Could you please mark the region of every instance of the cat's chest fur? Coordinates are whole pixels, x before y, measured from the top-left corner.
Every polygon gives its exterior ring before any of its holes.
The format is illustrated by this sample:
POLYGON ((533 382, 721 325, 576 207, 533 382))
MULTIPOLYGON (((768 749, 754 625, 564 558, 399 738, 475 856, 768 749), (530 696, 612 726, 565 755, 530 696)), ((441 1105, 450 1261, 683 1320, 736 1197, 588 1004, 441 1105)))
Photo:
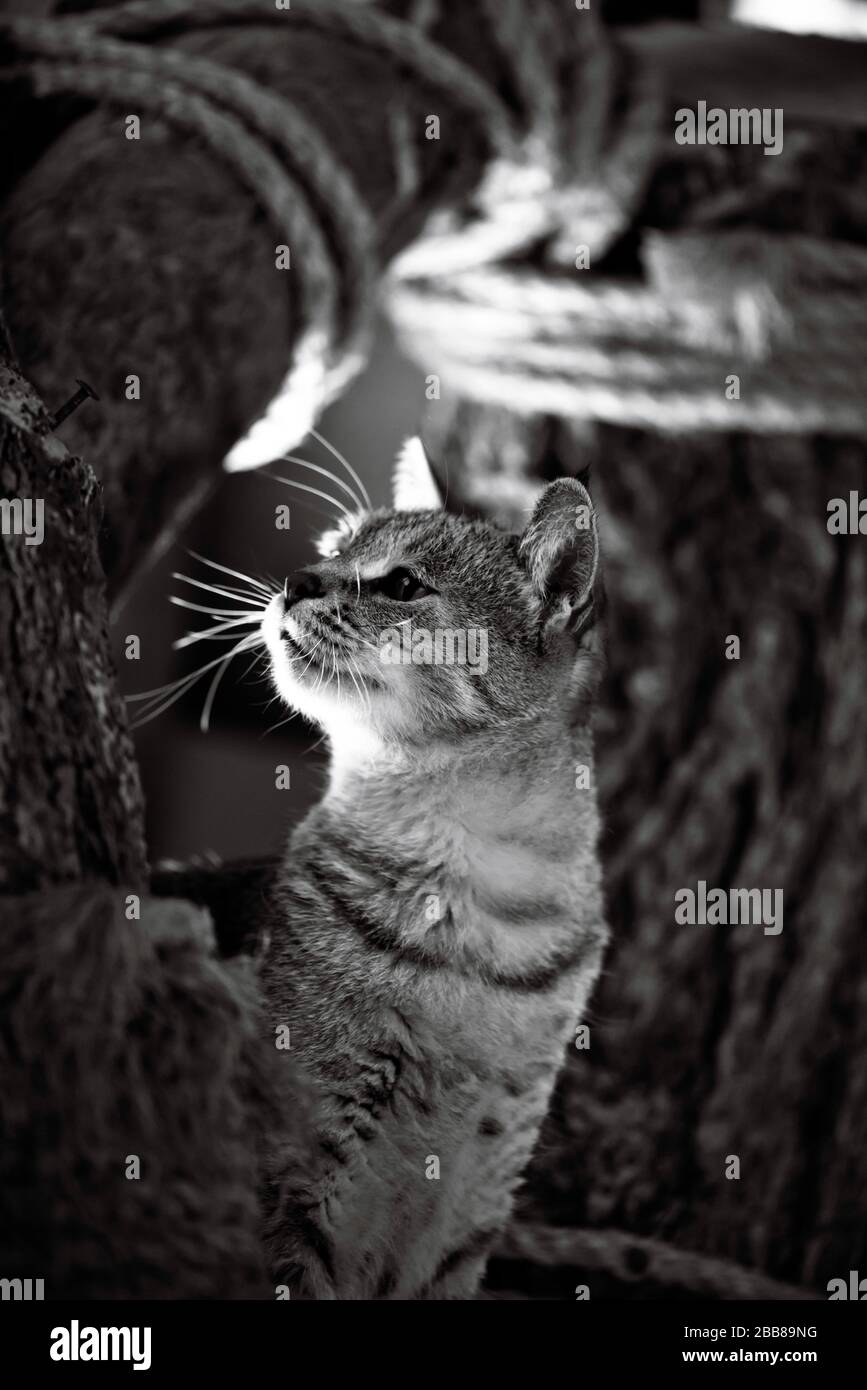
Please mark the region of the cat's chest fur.
POLYGON ((275 1224, 277 1265, 306 1293, 320 1297, 471 1297, 491 1245, 507 1220, 515 1187, 529 1157, 566 1042, 598 970, 604 934, 595 851, 595 811, 589 797, 576 798, 571 758, 561 744, 532 737, 521 751, 491 743, 468 758, 431 755, 421 765, 335 777, 331 791, 292 836, 278 900, 281 926, 275 933, 264 977, 275 1021, 290 1027, 293 1051, 315 1079, 322 1101, 318 1124, 320 1168, 292 1178, 275 1224))

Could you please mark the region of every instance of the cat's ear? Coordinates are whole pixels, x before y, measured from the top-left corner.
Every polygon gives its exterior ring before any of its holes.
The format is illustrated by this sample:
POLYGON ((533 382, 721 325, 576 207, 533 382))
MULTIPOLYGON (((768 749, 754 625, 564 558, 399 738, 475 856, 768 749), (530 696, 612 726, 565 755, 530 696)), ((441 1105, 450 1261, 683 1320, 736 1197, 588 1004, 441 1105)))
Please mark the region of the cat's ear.
POLYGON ((398 454, 393 472, 393 510, 398 511, 422 511, 443 509, 443 499, 425 450, 420 438, 416 436, 407 440, 398 454))
POLYGON ((575 479, 561 479, 549 484, 538 501, 520 543, 520 553, 538 595, 555 616, 576 632, 582 631, 591 612, 599 563, 599 549, 595 510, 587 490, 575 479))

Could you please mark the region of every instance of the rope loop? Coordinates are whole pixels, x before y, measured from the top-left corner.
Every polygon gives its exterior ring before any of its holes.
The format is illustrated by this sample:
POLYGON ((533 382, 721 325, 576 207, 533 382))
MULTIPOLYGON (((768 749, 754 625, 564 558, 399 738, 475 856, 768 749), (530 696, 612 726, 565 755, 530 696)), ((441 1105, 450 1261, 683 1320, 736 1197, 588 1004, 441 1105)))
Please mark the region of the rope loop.
MULTIPOLYGON (((320 413, 365 363, 376 308, 383 226, 377 226, 357 184, 331 145, 295 102, 225 65, 170 46, 177 35, 253 25, 272 28, 284 37, 307 30, 329 34, 388 61, 398 77, 437 90, 481 130, 489 151, 488 167, 470 202, 432 214, 422 234, 392 265, 393 282, 454 275, 515 256, 543 237, 564 253, 577 235, 599 254, 624 230, 652 163, 656 94, 632 73, 630 100, 623 100, 623 59, 590 12, 568 12, 555 0, 481 0, 480 18, 512 99, 447 47, 448 19, 426 15, 423 26, 381 12, 363 0, 295 0, 284 10, 265 0, 132 0, 118 6, 44 20, 13 19, 0 25, 0 40, 9 59, 2 81, 27 83, 35 97, 77 96, 117 106, 133 100, 203 144, 228 166, 264 209, 282 238, 304 248, 293 306, 294 346, 286 377, 266 416, 290 447, 304 438, 320 413)), ((226 460, 229 467, 246 467, 265 462, 255 427, 226 460)), ((418 190, 407 153, 405 202, 418 190)))

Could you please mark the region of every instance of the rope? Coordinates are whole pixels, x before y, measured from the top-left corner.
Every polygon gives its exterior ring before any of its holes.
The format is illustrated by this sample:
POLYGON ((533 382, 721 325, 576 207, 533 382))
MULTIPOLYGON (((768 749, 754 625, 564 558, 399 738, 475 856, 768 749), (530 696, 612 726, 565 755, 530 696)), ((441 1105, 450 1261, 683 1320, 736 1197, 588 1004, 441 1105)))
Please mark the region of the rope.
MULTIPOLYGON (((478 125, 490 149, 489 166, 468 212, 440 216, 398 269, 403 274, 487 263, 515 253, 572 218, 575 198, 582 200, 588 227, 596 217, 599 240, 614 237, 625 223, 626 209, 591 183, 585 193, 563 178, 563 170, 577 155, 567 150, 557 85, 565 38, 551 27, 564 21, 555 0, 531 6, 527 0, 484 0, 488 25, 525 111, 523 125, 486 80, 431 37, 431 30, 448 22, 429 7, 420 12, 428 31, 380 12, 360 0, 295 0, 287 12, 266 0, 133 0, 116 8, 49 20, 12 20, 0 25, 0 38, 7 64, 1 79, 15 84, 24 76, 37 97, 69 95, 155 112, 224 161, 268 214, 283 241, 304 249, 291 283, 298 296, 295 347, 286 377, 265 418, 290 448, 306 435, 320 412, 363 365, 370 339, 380 269, 377 252, 389 219, 376 228, 358 187, 328 142, 292 102, 223 65, 151 42, 194 30, 253 24, 279 27, 281 38, 311 28, 344 39, 393 63, 397 74, 439 91, 478 125)), ((615 106, 600 30, 584 16, 577 32, 571 29, 572 77, 579 70, 597 104, 600 84, 607 109, 615 106)), ((418 170, 406 121, 391 121, 400 180, 394 215, 418 193, 418 170)), ((254 431, 229 456, 230 467, 263 463, 254 431)), ((601 145, 610 133, 597 133, 601 145)))
POLYGON ((644 238, 644 280, 595 279, 591 272, 543 275, 518 268, 477 269, 453 274, 445 281, 390 282, 389 311, 405 351, 468 397, 526 414, 548 414, 679 432, 706 428, 782 432, 799 431, 861 434, 867 427, 867 399, 863 391, 863 363, 867 355, 867 250, 804 236, 714 230, 674 234, 653 233, 644 238))
POLYGON ((391 57, 402 72, 424 83, 441 87, 483 122, 493 147, 505 156, 511 156, 520 136, 508 108, 476 73, 409 24, 348 0, 292 0, 291 10, 281 12, 262 0, 207 0, 207 8, 197 0, 132 0, 112 9, 87 12, 79 22, 91 30, 126 39, 153 39, 178 30, 207 29, 225 25, 226 21, 278 25, 284 33, 290 28, 313 27, 340 37, 353 39, 369 50, 391 57))
POLYGON ((292 375, 284 388, 295 399, 330 399, 363 363, 370 336, 376 281, 375 228, 357 189, 334 158, 326 141, 299 111, 237 72, 181 52, 145 49, 94 36, 84 25, 65 22, 50 26, 22 20, 14 25, 20 56, 37 59, 27 69, 38 96, 72 94, 136 105, 143 110, 155 109, 179 128, 193 134, 229 165, 261 203, 288 244, 304 246, 304 273, 300 278, 299 329, 292 375), (322 226, 322 208, 329 209, 328 238, 322 226))
POLYGON ((479 120, 497 157, 475 193, 475 224, 462 224, 420 239, 400 263, 400 274, 441 273, 453 267, 485 263, 514 254, 555 227, 580 228, 601 255, 623 229, 640 196, 652 164, 660 96, 646 68, 624 77, 625 54, 616 50, 593 14, 566 11, 557 0, 483 0, 489 33, 508 66, 510 78, 525 107, 525 130, 520 128, 509 109, 480 76, 414 24, 383 14, 360 0, 294 0, 290 12, 277 12, 268 0, 209 0, 205 9, 194 0, 131 0, 126 4, 82 16, 83 24, 118 37, 150 40, 188 29, 204 30, 232 22, 276 25, 319 28, 393 60, 399 71, 425 85, 438 86, 479 120), (560 71, 564 52, 572 58, 567 69, 560 71))
MULTIPOLYGON (((300 439, 307 434, 320 410, 362 366, 371 334, 376 278, 374 226, 361 198, 317 130, 296 110, 242 75, 207 61, 167 50, 149 50, 98 38, 78 24, 18 21, 13 28, 19 56, 33 59, 25 71, 38 97, 69 94, 156 111, 177 128, 195 136, 249 188, 271 218, 281 240, 304 249, 303 272, 294 283, 299 298, 294 311, 298 327, 291 366, 280 392, 286 431, 300 439), (327 233, 320 210, 329 208, 327 233)), ((13 67, 2 75, 14 81, 22 71, 13 67)))
MULTIPOLYGON (((607 41, 593 16, 526 0, 481 0, 481 15, 523 109, 521 122, 481 76, 435 41, 435 31, 448 26, 438 7, 419 8, 424 30, 357 0, 294 0, 288 12, 258 0, 134 0, 114 8, 50 21, 10 21, 0 31, 40 96, 62 93, 127 104, 131 98, 203 141, 255 195, 289 245, 303 246, 294 359, 269 416, 279 415, 282 437, 296 444, 365 361, 375 309, 382 227, 376 228, 359 189, 327 141, 293 103, 220 64, 147 42, 194 30, 249 24, 279 26, 281 36, 315 28, 393 61, 398 74, 440 90, 479 124, 493 156, 470 213, 442 215, 392 264, 389 309, 408 353, 433 364, 467 396, 518 410, 679 431, 701 428, 862 432, 867 422, 859 368, 867 343, 862 305, 867 281, 865 252, 800 237, 760 234, 749 245, 713 225, 713 209, 700 210, 689 235, 649 235, 644 242, 645 279, 621 283, 571 269, 575 242, 587 243, 595 262, 624 227, 653 165, 660 99, 648 72, 631 70, 628 53, 607 41), (489 269, 546 237, 545 275, 506 266, 489 269), (739 395, 726 390, 733 375, 739 378, 739 395)), ((391 124, 400 184, 393 215, 416 197, 420 178, 406 124, 397 114, 391 124)), ((233 459, 240 466, 261 461, 254 440, 233 459)), ((14 65, 3 77, 13 81, 22 74, 14 65)))

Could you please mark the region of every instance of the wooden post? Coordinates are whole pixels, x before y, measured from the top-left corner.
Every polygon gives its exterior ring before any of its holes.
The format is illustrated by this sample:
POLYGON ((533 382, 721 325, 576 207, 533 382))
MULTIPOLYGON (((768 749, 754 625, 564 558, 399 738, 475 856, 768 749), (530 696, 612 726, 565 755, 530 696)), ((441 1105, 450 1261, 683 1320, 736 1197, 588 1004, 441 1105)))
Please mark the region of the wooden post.
POLYGON ((142 886, 145 878, 143 804, 132 744, 109 650, 104 578, 96 549, 101 510, 98 484, 88 464, 70 454, 51 428, 46 410, 0 343, 0 495, 5 499, 0 544, 0 892, 21 892, 91 877, 142 886), (29 537, 20 527, 28 514, 34 521, 29 537))

